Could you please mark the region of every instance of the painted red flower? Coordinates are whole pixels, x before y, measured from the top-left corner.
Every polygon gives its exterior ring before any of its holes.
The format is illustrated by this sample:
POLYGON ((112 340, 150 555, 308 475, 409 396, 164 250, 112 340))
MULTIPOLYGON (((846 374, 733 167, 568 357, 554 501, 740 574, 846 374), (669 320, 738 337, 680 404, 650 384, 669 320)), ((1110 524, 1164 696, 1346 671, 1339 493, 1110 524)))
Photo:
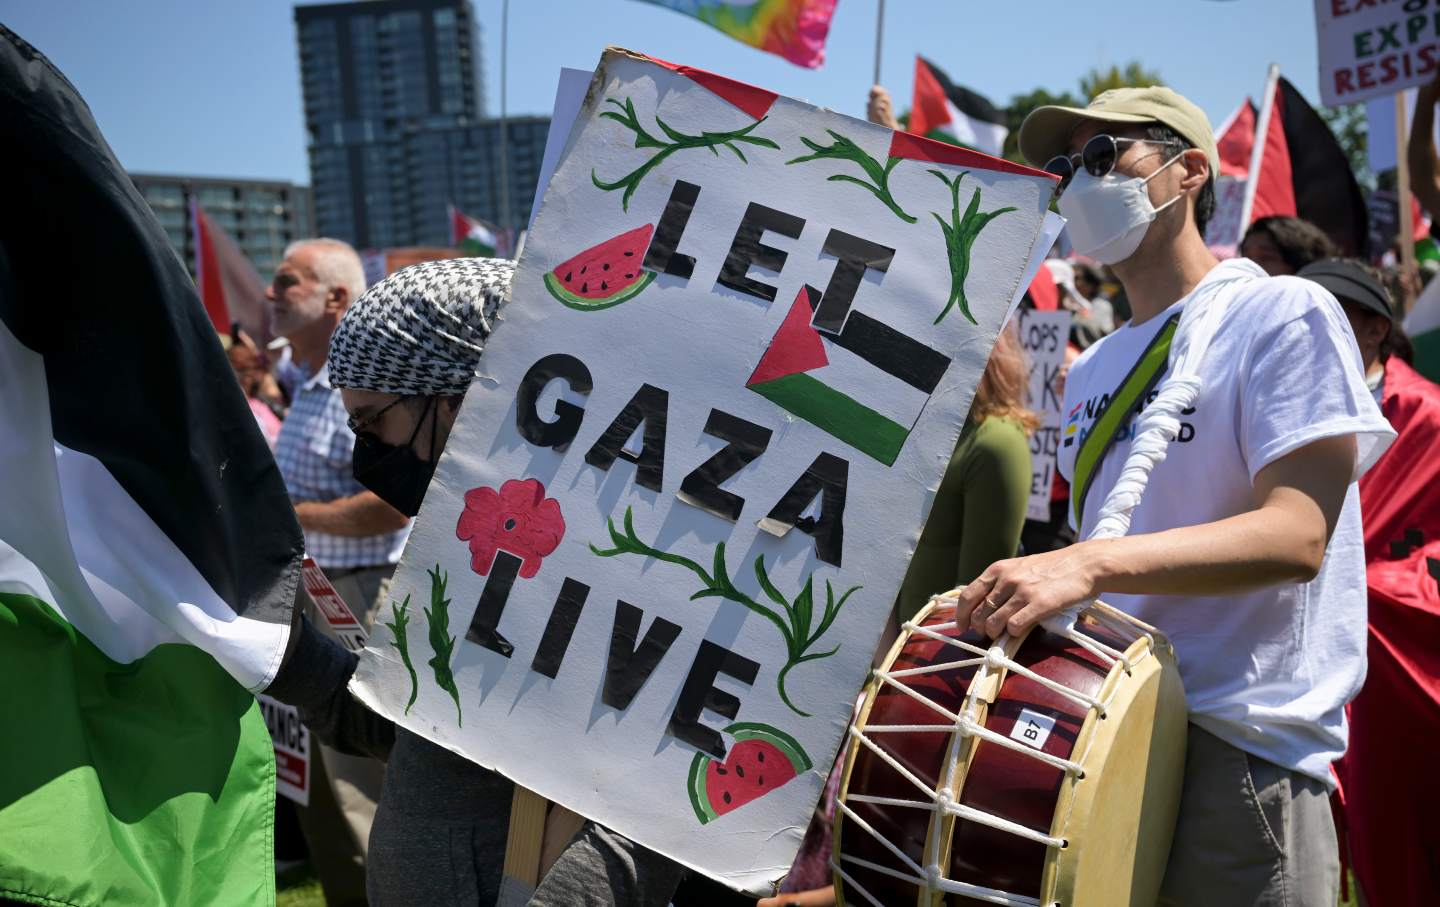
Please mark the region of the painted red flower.
POLYGON ((499 491, 489 487, 474 488, 465 493, 465 508, 457 524, 456 537, 469 542, 472 570, 482 577, 488 574, 499 549, 521 557, 520 578, 531 578, 538 572, 543 558, 555 551, 564 535, 565 525, 559 504, 555 499, 545 497, 545 487, 538 479, 530 479, 505 481, 499 491))

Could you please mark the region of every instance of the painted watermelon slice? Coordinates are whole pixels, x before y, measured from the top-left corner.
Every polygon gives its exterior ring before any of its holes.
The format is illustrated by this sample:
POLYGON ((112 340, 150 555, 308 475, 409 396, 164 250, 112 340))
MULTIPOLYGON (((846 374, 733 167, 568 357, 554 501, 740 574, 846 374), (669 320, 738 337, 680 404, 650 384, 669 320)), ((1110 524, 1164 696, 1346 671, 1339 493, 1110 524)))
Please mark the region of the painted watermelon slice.
POLYGON ((784 785, 812 767, 812 763, 798 742, 787 734, 763 723, 734 723, 723 730, 735 739, 723 763, 704 753, 697 753, 691 765, 688 786, 692 806, 700 822, 705 824, 784 785))
POLYGON ((597 310, 612 307, 629 300, 645 289, 655 279, 655 273, 641 268, 641 262, 649 245, 654 227, 648 224, 618 235, 578 254, 544 275, 544 282, 551 295, 564 305, 579 310, 597 310))

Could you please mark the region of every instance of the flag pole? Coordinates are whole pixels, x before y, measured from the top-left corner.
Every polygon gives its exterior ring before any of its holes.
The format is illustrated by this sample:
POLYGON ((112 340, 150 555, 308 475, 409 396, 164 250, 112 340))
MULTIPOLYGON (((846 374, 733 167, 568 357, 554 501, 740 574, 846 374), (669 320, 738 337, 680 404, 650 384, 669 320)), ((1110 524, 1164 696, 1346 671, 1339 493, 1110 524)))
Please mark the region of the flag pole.
POLYGON ((1271 63, 1268 70, 1266 85, 1258 118, 1247 175, 1247 180, 1239 218, 1239 239, 1243 240, 1250 223, 1253 205, 1260 178, 1260 169, 1264 154, 1270 119, 1272 117, 1280 72, 1278 65, 1271 63))
POLYGON ((881 67, 885 0, 878 0, 877 7, 877 18, 874 63, 873 85, 880 85, 881 67))
MULTIPOLYGON (((508 29, 508 0, 502 0, 501 9, 500 76, 500 114, 498 127, 499 145, 500 215, 502 229, 508 238, 512 227, 511 212, 510 182, 508 172, 507 107, 508 29)), ((513 249, 509 250, 513 254, 513 249)))
MULTIPOLYGON (((1404 272, 1408 275, 1417 275, 1413 214, 1413 207, 1408 160, 1407 100, 1405 91, 1395 93, 1396 144, 1397 150, 1397 218, 1399 222, 1400 258, 1404 272)), ((1401 309, 1397 315, 1403 317, 1414 302, 1410 291, 1411 281, 1401 280, 1403 298, 1399 300, 1401 309)))

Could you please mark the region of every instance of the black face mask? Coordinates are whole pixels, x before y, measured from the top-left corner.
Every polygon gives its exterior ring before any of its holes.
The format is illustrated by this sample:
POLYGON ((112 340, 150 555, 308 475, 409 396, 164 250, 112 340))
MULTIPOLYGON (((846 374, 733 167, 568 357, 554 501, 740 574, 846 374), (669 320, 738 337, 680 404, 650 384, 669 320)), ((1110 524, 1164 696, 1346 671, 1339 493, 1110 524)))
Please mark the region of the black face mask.
POLYGON ((438 430, 438 414, 435 410, 435 397, 430 397, 427 402, 414 431, 408 441, 402 445, 388 443, 367 432, 357 435, 352 461, 352 474, 357 481, 384 501, 408 517, 416 516, 436 467, 436 461, 423 459, 416 452, 413 445, 427 417, 431 420, 430 450, 437 459, 436 441, 438 430))

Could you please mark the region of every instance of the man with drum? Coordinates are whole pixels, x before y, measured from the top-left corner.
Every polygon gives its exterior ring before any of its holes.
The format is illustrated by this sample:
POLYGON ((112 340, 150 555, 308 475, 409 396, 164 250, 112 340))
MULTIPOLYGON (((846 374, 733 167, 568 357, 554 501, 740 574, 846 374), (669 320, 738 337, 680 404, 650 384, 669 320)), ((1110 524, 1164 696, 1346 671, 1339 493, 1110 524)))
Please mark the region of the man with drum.
POLYGON ((1327 795, 1334 784, 1330 764, 1346 750, 1345 708, 1365 675, 1365 570, 1356 480, 1394 438, 1366 385, 1355 338, 1336 299, 1313 283, 1290 277, 1271 278, 1247 259, 1218 262, 1204 244, 1204 228, 1214 208, 1215 140, 1203 112, 1176 92, 1157 87, 1106 91, 1084 108, 1041 107, 1025 120, 1018 140, 1025 157, 1061 177, 1059 206, 1076 251, 1114 268, 1135 314, 1129 323, 1088 349, 1071 368, 1066 386, 1059 467, 1072 484, 1072 519, 1082 540, 1092 531, 1130 453, 1136 416, 1156 400, 1178 315, 1188 306, 1224 306, 1224 315, 1195 371, 1200 385, 1194 404, 1174 413, 1173 440, 1161 450, 1123 538, 1088 539, 1066 549, 997 562, 959 592, 958 618, 993 637, 1020 632, 1099 597, 1165 632, 1176 647, 1191 719, 1180 812, 1161 903, 1334 905, 1340 864, 1327 795))

